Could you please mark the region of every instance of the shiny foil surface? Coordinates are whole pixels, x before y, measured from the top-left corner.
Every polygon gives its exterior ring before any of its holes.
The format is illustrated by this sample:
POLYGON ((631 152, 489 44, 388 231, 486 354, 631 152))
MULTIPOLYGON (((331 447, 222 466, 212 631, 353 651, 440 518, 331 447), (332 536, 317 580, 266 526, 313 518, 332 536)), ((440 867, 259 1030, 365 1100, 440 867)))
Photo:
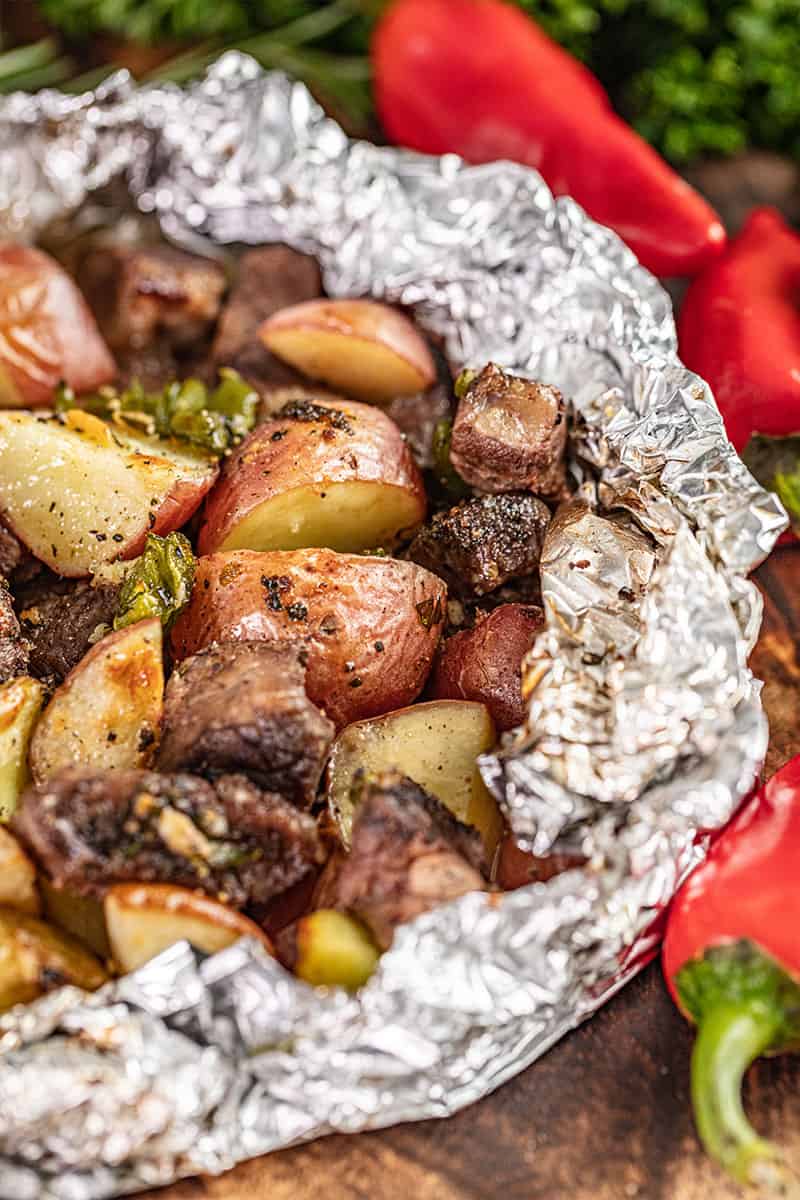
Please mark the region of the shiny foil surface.
POLYGON ((315 990, 290 976, 258 946, 244 941, 206 960, 183 944, 92 996, 68 988, 0 1017, 0 1195, 18 1200, 90 1200, 154 1186, 191 1173, 222 1171, 240 1160, 335 1130, 351 1131, 453 1113, 523 1069, 621 986, 656 948, 653 923, 704 848, 704 835, 728 819, 759 771, 767 743, 766 720, 746 660, 760 623, 758 595, 745 576, 769 551, 787 522, 779 501, 758 486, 732 451, 707 386, 679 363, 669 298, 613 233, 596 225, 569 199, 555 200, 535 172, 506 162, 470 168, 454 157, 434 159, 349 141, 302 87, 231 52, 195 87, 136 89, 122 73, 92 95, 15 95, 0 102, 0 225, 8 235, 30 234, 120 177, 141 211, 157 214, 167 235, 185 244, 283 241, 318 256, 330 295, 369 295, 408 305, 424 328, 442 336, 452 365, 480 366, 488 360, 561 386, 573 407, 570 463, 578 491, 550 525, 541 564, 547 623, 526 663, 529 720, 480 765, 521 841, 541 855, 554 848, 585 854, 588 865, 507 895, 472 894, 402 927, 372 980, 357 996, 315 990))

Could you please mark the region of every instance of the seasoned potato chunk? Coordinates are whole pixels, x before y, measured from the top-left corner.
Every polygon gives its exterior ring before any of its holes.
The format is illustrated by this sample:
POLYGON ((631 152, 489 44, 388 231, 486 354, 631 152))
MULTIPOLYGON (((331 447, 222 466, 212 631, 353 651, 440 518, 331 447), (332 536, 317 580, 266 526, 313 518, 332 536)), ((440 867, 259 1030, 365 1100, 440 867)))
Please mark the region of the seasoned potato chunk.
POLYGON ((6 908, 0 910, 0 1011, 19 1003, 29 1002, 45 992, 67 984, 72 984, 87 990, 94 990, 106 982, 106 973, 94 957, 73 940, 36 918, 6 908))
POLYGON ((27 676, 21 676, 0 687, 0 822, 9 820, 16 808, 19 797, 29 782, 28 755, 32 734, 41 710, 45 691, 39 682, 27 676))
POLYGON ((36 915, 39 911, 40 905, 36 884, 36 872, 34 866, 15 837, 5 829, 0 826, 0 907, 9 907, 25 913, 36 915))

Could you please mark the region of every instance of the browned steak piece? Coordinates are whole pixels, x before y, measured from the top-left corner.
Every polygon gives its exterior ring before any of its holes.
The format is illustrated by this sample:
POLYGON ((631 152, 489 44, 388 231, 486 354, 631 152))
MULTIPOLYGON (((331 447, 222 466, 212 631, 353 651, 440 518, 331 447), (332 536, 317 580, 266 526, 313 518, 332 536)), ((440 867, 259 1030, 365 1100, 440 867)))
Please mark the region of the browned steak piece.
POLYGON ((236 281, 221 314, 212 351, 213 360, 217 365, 235 367, 260 392, 302 383, 302 376, 273 356, 257 337, 258 330, 264 320, 283 308, 321 296, 322 288, 319 267, 314 259, 284 246, 274 245, 251 250, 242 256, 236 281))
POLYGON ((8 580, 27 556, 28 552, 13 532, 0 522, 0 576, 8 580))
POLYGON ((160 342, 177 349, 190 347, 208 335, 218 315, 226 285, 225 272, 221 265, 211 260, 166 246, 111 246, 103 244, 88 251, 79 265, 77 279, 94 313, 105 339, 114 351, 137 350, 160 342))
POLYGON ((299 660, 300 649, 285 643, 251 642, 228 642, 215 644, 178 664, 166 688, 163 729, 157 764, 163 771, 186 770, 212 775, 241 770, 266 790, 278 793, 302 809, 311 806, 334 732, 334 726, 308 698, 305 689, 305 669, 299 660))
POLYGON ((25 673, 28 663, 29 645, 20 633, 20 625, 14 610, 11 594, 4 579, 0 579, 0 683, 4 683, 20 674, 25 673))
POLYGON ((90 648, 92 636, 99 626, 110 626, 115 614, 119 589, 118 585, 92 585, 89 581, 61 579, 49 573, 16 590, 16 607, 23 633, 31 645, 30 673, 51 685, 59 684, 90 648))
POLYGON ((500 587, 511 579, 531 574, 538 569, 545 530, 550 520, 550 512, 545 504, 530 494, 517 493, 472 498, 436 515, 417 533, 408 550, 411 559, 435 573, 446 582, 451 593, 462 599, 484 595, 500 587))
POLYGON ((16 832, 54 883, 82 893, 100 895, 113 883, 159 881, 197 888, 239 907, 267 902, 312 872, 324 857, 315 821, 278 796, 261 792, 243 776, 229 774, 212 783, 188 774, 167 775, 138 770, 95 771, 69 767, 40 787, 26 791, 14 820, 16 832))
POLYGON ((567 430, 564 398, 556 388, 508 374, 491 362, 473 379, 459 403, 452 431, 451 459, 455 468, 467 483, 485 492, 508 492, 520 489, 529 489, 544 496, 560 498, 565 486, 564 458, 567 430))
POLYGON ((368 926, 380 948, 389 947, 396 927, 437 906, 473 890, 485 890, 487 870, 481 838, 477 831, 459 822, 444 805, 407 778, 395 772, 387 772, 365 786, 355 814, 350 854, 341 857, 333 870, 322 878, 315 905, 349 910, 368 926))

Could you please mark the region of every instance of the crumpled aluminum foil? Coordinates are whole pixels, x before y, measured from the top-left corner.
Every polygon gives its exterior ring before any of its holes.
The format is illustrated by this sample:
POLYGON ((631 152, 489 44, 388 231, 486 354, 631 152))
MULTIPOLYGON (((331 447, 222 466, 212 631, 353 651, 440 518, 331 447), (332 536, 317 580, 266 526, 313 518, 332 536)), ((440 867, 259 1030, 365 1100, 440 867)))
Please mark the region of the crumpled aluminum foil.
POLYGON ((722 825, 751 786, 764 756, 768 729, 746 658, 761 621, 757 593, 745 576, 768 552, 787 522, 779 502, 757 485, 731 449, 707 386, 679 364, 668 296, 612 232, 595 225, 570 199, 555 200, 534 171, 506 163, 469 168, 453 157, 433 159, 348 141, 300 86, 229 53, 195 87, 136 90, 123 74, 85 97, 15 95, 0 102, 0 222, 8 232, 32 232, 121 174, 142 211, 156 213, 171 238, 192 244, 198 236, 220 243, 281 240, 318 256, 331 295, 368 294, 409 305, 426 328, 442 336, 453 363, 478 365, 489 359, 562 386, 576 408, 570 459, 580 490, 548 531, 541 572, 548 622, 526 665, 529 724, 482 761, 482 770, 522 841, 539 853, 561 848, 585 854, 587 866, 502 897, 473 894, 402 927, 376 974, 358 996, 318 992, 287 975, 258 945, 242 942, 205 961, 183 944, 90 997, 68 988, 0 1018, 0 1195, 15 1200, 89 1200, 160 1184, 195 1172, 218 1172, 245 1158, 334 1130, 351 1131, 451 1113, 518 1073, 619 988, 650 957, 658 941, 653 925, 685 873, 703 856, 706 833, 722 825))

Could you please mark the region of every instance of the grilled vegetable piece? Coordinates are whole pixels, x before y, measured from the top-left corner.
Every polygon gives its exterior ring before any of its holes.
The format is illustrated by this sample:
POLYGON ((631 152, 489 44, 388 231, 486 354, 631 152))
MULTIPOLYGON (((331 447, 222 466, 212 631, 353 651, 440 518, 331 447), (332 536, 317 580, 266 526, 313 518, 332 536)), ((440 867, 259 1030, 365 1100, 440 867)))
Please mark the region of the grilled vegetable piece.
POLYGON ((29 782, 28 755, 31 737, 43 703, 44 691, 40 683, 28 676, 19 676, 0 687, 0 822, 9 820, 16 808, 19 797, 29 782))
POLYGON ((108 959, 111 953, 102 901, 94 896, 83 896, 72 890, 54 886, 45 875, 39 875, 38 885, 42 898, 46 920, 83 944, 103 961, 108 959))
POLYGON ((148 535, 142 555, 130 567, 119 590, 113 629, 118 630, 153 616, 158 617, 163 627, 168 629, 189 601, 195 577, 195 561, 190 541, 182 533, 172 532, 165 539, 155 535, 148 535))
POLYGON ((463 387, 452 431, 451 454, 453 465, 464 480, 485 492, 506 492, 527 489, 544 496, 561 497, 565 484, 564 458, 567 433, 565 404, 562 394, 554 387, 508 374, 491 362, 463 387))
POLYGON ((404 396, 398 396, 389 401, 384 410, 400 429, 419 468, 423 470, 432 470, 435 465, 433 446, 435 429, 443 422, 448 422, 451 415, 451 389, 441 382, 427 390, 404 396))
POLYGON ((28 663, 29 649, 27 642, 21 635, 20 625, 14 610, 12 598, 5 579, 0 577, 0 683, 4 683, 25 672, 28 663))
POLYGON ((15 837, 5 829, 0 826, 0 907, 6 907, 33 915, 39 913, 40 903, 36 885, 36 872, 34 866, 15 837))
POLYGON ((75 941, 34 917, 6 908, 0 910, 0 1011, 19 1003, 27 1003, 45 992, 67 984, 72 984, 87 990, 94 990, 106 981, 107 976, 98 961, 75 941))
POLYGON ((401 535, 410 535, 425 518, 426 499, 423 481, 399 430, 383 412, 372 406, 332 398, 323 405, 308 399, 292 401, 254 431, 224 464, 219 482, 210 495, 198 544, 201 554, 233 549, 272 550, 319 546, 344 551, 356 551, 375 546, 393 546, 401 535))
POLYGON ((542 608, 517 604, 503 604, 489 613, 478 613, 475 627, 455 634, 441 643, 427 693, 434 699, 460 699, 478 701, 486 705, 498 730, 506 731, 522 724, 527 713, 521 690, 522 662, 544 624, 544 614, 542 608))
POLYGON ((192 600, 173 628, 171 642, 176 658, 185 658, 215 641, 238 640, 301 641, 308 653, 306 688, 311 699, 339 726, 410 703, 423 688, 440 635, 446 608, 446 591, 440 580, 413 564, 386 558, 337 554, 324 548, 282 552, 236 551, 199 558, 192 600))
POLYGON ((327 774, 329 812, 345 848, 350 846, 352 825, 364 781, 387 770, 397 769, 439 800, 461 821, 478 829, 484 840, 488 858, 492 857, 503 828, 503 822, 495 801, 484 785, 476 761, 479 755, 489 751, 496 742, 494 726, 485 705, 461 700, 443 700, 419 704, 348 726, 337 739, 332 751, 327 774))
POLYGON ((104 242, 84 254, 77 268, 77 280, 93 311, 108 344, 115 350, 137 349, 162 342, 169 346, 183 349, 203 339, 209 332, 219 312, 226 283, 225 270, 216 262, 166 245, 129 246, 104 242))
POLYGON ((251 937, 259 941, 272 954, 272 946, 265 934, 255 923, 233 909, 197 892, 170 884, 119 884, 108 891, 104 900, 104 910, 113 959, 122 972, 133 971, 175 943, 185 939, 198 949, 209 954, 222 950, 242 937, 251 937))
POLYGON ((528 494, 514 494, 473 498, 435 515, 417 534, 408 551, 409 558, 443 578, 454 595, 464 599, 489 593, 511 579, 537 572, 546 528, 550 520, 550 512, 541 501, 528 494))
POLYGON ((214 455, 220 456, 239 442, 254 427, 258 406, 258 394, 233 369, 221 368, 218 385, 211 390, 199 379, 173 380, 155 392, 148 392, 136 381, 122 391, 108 387, 77 400, 71 389, 60 388, 56 397, 56 412, 67 413, 76 409, 104 419, 112 418, 117 428, 123 424, 151 436, 183 442, 214 455))
POLYGON ((534 855, 520 848, 512 833, 508 830, 501 843, 497 859, 495 876, 498 886, 504 890, 512 890, 536 882, 545 882, 556 875, 568 870, 578 868, 585 864, 586 858, 579 854, 555 853, 543 857, 534 855))
POLYGON ((145 766, 149 761, 159 728, 163 703, 164 683, 161 624, 157 618, 152 618, 106 636, 89 651, 54 694, 38 723, 30 744, 30 767, 35 782, 41 783, 67 766, 80 764, 99 769, 145 766))
POLYGON ((171 676, 166 691, 162 734, 158 757, 158 768, 164 771, 186 770, 211 775, 240 770, 263 788, 280 794, 302 809, 312 805, 335 727, 310 701, 305 690, 305 668, 300 662, 300 646, 284 643, 234 641, 215 644, 181 662, 171 676))
POLYGON ((433 908, 470 891, 485 890, 486 865, 480 835, 456 819, 440 802, 398 772, 387 772, 366 784, 353 822, 351 853, 342 857, 334 878, 326 882, 325 901, 333 907, 348 911, 365 923, 381 950, 389 947, 396 927, 433 908))
POLYGON ((190 774, 165 775, 141 770, 95 771, 71 767, 40 787, 27 791, 14 822, 14 830, 55 884, 85 895, 101 895, 113 884, 128 882, 167 882, 200 889, 237 907, 268 902, 317 868, 325 858, 315 822, 277 795, 261 792, 243 776, 223 776, 213 784, 190 774))
POLYGON ((322 287, 319 266, 315 259, 282 245, 272 245, 247 251, 240 258, 236 280, 221 313, 211 354, 216 364, 234 367, 262 393, 300 383, 303 377, 271 354, 258 336, 258 330, 264 321, 283 308, 321 296, 322 287))
POLYGON ((103 564, 140 554, 148 532, 165 534, 186 523, 217 476, 216 460, 206 454, 159 439, 149 439, 112 426, 85 411, 72 410, 58 417, 0 411, 0 509, 14 532, 39 559, 62 576, 78 577, 95 573, 103 564))
POLYGON ((465 498, 471 494, 471 488, 453 467, 451 452, 452 432, 453 420, 448 416, 437 423, 432 431, 431 452, 432 465, 436 479, 446 495, 452 502, 465 498))
POLYGON ((32 247, 0 241, 0 408, 51 406, 56 386, 64 380, 77 391, 89 390, 109 382, 115 375, 115 364, 75 283, 53 259, 32 247))
POLYGON ((29 672, 49 686, 58 685, 88 652, 98 631, 111 628, 118 603, 119 586, 115 584, 98 584, 84 580, 62 579, 46 571, 31 582, 16 589, 16 605, 23 635, 30 647, 29 672))
POLYGON ((306 915, 282 932, 278 939, 278 953, 282 962, 300 978, 315 986, 341 986, 353 992, 365 984, 378 964, 379 951, 365 926, 350 915, 331 909, 319 909, 306 915))
POLYGON ((262 341, 273 353, 308 376, 357 399, 384 404, 399 395, 408 395, 428 389, 436 380, 435 364, 429 347, 410 319, 398 310, 372 300, 320 299, 285 308, 265 321, 259 332, 262 341))

